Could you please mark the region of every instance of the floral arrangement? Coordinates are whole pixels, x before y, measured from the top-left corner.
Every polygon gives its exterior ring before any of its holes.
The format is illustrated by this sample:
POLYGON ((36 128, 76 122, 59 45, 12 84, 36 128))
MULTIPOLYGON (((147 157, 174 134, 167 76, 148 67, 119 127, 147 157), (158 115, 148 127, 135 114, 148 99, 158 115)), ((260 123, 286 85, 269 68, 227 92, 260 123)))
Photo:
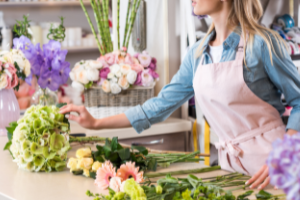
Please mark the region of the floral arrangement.
MULTIPOLYGON (((51 28, 48 37, 51 40, 46 44, 44 44, 42 49, 40 44, 33 45, 30 40, 30 34, 22 28, 18 29, 15 29, 20 37, 13 39, 14 49, 21 51, 29 61, 31 65, 31 70, 32 74, 36 76, 38 80, 38 83, 42 89, 48 88, 53 91, 58 90, 59 86, 67 83, 69 75, 70 69, 70 63, 65 61, 68 50, 62 50, 60 42, 64 40, 65 34, 64 35, 65 29, 63 25, 63 18, 61 18, 61 23, 59 27, 55 29, 51 28)), ((26 16, 24 16, 24 21, 18 23, 21 23, 21 27, 28 27, 30 26, 26 16)))
MULTIPOLYGON (((238 173, 233 173, 227 175, 209 178, 202 180, 191 174, 186 178, 182 178, 178 179, 173 177, 169 174, 164 178, 155 181, 156 185, 151 185, 152 181, 145 181, 142 185, 133 179, 128 179, 121 184, 120 189, 114 191, 114 188, 110 188, 109 195, 94 194, 89 191, 86 192, 87 196, 94 197, 94 200, 144 200, 148 199, 159 200, 230 200, 248 200, 248 197, 252 195, 254 191, 248 191, 236 197, 232 193, 232 191, 243 189, 245 189, 245 179, 250 177, 248 177, 238 173), (234 186, 241 186, 239 187, 225 190, 224 188, 232 187, 234 186)), ((273 195, 263 190, 255 195, 258 200, 285 199, 286 195, 273 195)))
POLYGON ((279 188, 284 190, 287 195, 287 199, 294 200, 300 199, 300 165, 299 167, 300 159, 300 132, 292 136, 285 134, 284 139, 277 139, 273 144, 273 149, 269 156, 267 162, 269 169, 269 174, 271 178, 271 183, 279 188))
POLYGON ((36 172, 43 171, 47 172, 56 171, 60 171, 64 169, 66 165, 67 153, 70 148, 69 139, 69 125, 65 116, 59 113, 59 108, 54 106, 49 107, 45 106, 32 106, 25 112, 24 117, 17 122, 11 123, 9 128, 7 128, 9 141, 5 146, 5 150, 9 150, 18 166, 23 169, 36 172))
POLYGON ((95 183, 98 187, 99 189, 104 190, 109 188, 116 192, 119 192, 121 188, 122 184, 131 177, 137 183, 141 183, 144 181, 143 176, 143 172, 139 172, 139 167, 135 167, 135 163, 130 162, 126 162, 126 163, 121 165, 121 166, 117 171, 116 169, 110 161, 107 161, 97 170, 95 183))
POLYGON ((143 53, 132 56, 124 51, 116 51, 105 55, 100 57, 97 61, 90 60, 86 61, 81 61, 75 64, 75 66, 70 73, 70 77, 73 82, 72 86, 82 91, 85 89, 89 89, 94 83, 101 87, 104 92, 108 93, 117 94, 121 92, 122 90, 126 90, 132 86, 144 86, 146 87, 153 86, 156 80, 158 80, 159 76, 155 71, 157 62, 155 58, 152 58, 145 50, 143 53))
POLYGON ((26 58, 22 51, 18 50, 13 50, 9 52, 1 52, 0 55, 0 90, 5 89, 14 89, 18 91, 20 84, 20 79, 27 80, 25 81, 30 82, 32 77, 31 74, 31 66, 29 62, 26 58))
POLYGON ((90 177, 90 173, 94 172, 95 173, 102 165, 103 164, 97 161, 95 163, 92 157, 92 152, 90 148, 81 148, 76 151, 76 158, 69 158, 69 160, 67 166, 69 169, 70 167, 70 172, 76 175, 80 175, 82 174, 87 177, 90 177))

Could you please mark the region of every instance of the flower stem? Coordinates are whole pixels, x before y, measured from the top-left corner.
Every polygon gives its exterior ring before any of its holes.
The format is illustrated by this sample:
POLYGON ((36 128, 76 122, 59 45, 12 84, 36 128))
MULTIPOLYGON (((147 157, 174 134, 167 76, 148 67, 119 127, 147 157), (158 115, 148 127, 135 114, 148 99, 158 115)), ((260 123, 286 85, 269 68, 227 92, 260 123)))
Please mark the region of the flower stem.
POLYGON ((153 178, 157 177, 166 176, 167 174, 174 175, 181 175, 185 174, 202 173, 209 172, 219 170, 222 168, 219 166, 215 166, 211 167, 198 169, 186 170, 175 171, 171 172, 152 173, 146 173, 145 176, 147 176, 149 178, 153 178))
POLYGON ((107 140, 106 139, 110 140, 111 139, 100 137, 95 136, 87 137, 74 137, 70 136, 70 138, 69 142, 72 143, 78 142, 79 143, 92 143, 96 142, 103 143, 107 140))

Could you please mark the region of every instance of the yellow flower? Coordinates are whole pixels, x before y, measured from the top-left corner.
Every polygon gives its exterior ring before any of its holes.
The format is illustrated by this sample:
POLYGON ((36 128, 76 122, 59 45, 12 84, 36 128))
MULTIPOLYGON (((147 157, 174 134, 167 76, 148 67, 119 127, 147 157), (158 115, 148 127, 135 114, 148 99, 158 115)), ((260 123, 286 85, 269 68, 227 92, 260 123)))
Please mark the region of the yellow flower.
POLYGON ((80 158, 78 161, 78 165, 77 167, 84 170, 84 169, 88 169, 88 170, 92 168, 93 163, 93 159, 91 158, 80 158))
POLYGON ((76 152, 76 157, 80 159, 81 158, 87 158, 92 156, 91 153, 92 153, 90 148, 80 148, 82 149, 78 149, 76 152))
POLYGON ((0 90, 5 89, 6 88, 8 84, 6 75, 4 74, 3 73, 0 77, 0 90))
POLYGON ((92 167, 92 171, 97 171, 101 166, 102 168, 102 163, 101 163, 97 161, 93 163, 92 167))
POLYGON ((84 169, 83 171, 83 175, 87 177, 90 177, 90 171, 88 169, 84 169))
POLYGON ((70 168, 70 172, 78 170, 78 166, 77 168, 78 163, 78 159, 74 158, 70 158, 68 162, 67 167, 70 168))

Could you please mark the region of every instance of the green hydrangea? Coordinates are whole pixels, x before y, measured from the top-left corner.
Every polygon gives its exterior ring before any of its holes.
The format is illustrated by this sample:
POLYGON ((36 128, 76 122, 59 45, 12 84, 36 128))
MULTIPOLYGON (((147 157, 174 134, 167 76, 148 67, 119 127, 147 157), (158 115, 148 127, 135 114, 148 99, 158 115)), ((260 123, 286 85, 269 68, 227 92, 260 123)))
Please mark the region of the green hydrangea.
POLYGON ((136 182, 135 181, 134 179, 129 179, 125 182, 124 187, 124 192, 130 196, 131 200, 146 200, 147 198, 142 187, 136 182))
POLYGON ((52 106, 33 106, 28 109, 24 115, 24 117, 17 122, 17 126, 13 133, 12 144, 10 148, 14 158, 14 160, 20 168, 35 172, 42 171, 50 172, 53 171, 60 171, 64 169, 66 165, 67 153, 70 148, 69 139, 69 125, 63 115, 59 113, 59 108, 52 106))

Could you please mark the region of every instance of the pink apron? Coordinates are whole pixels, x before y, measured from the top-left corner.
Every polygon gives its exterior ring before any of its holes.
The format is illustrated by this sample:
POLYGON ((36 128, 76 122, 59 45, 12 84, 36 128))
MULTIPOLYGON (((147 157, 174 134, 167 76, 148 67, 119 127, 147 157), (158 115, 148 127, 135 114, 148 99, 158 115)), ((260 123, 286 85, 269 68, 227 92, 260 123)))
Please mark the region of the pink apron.
POLYGON ((257 97, 248 87, 244 81, 243 72, 243 57, 244 59, 243 47, 244 43, 241 38, 235 60, 227 62, 202 65, 203 61, 203 55, 194 78, 193 86, 194 86, 196 100, 200 106, 203 113, 210 124, 211 128, 215 131, 219 138, 219 143, 216 144, 219 154, 219 163, 223 169, 230 171, 235 171, 250 175, 254 175, 266 162, 268 155, 272 148, 272 142, 278 138, 282 138, 285 133, 285 127, 282 121, 279 113, 274 107, 257 97))

